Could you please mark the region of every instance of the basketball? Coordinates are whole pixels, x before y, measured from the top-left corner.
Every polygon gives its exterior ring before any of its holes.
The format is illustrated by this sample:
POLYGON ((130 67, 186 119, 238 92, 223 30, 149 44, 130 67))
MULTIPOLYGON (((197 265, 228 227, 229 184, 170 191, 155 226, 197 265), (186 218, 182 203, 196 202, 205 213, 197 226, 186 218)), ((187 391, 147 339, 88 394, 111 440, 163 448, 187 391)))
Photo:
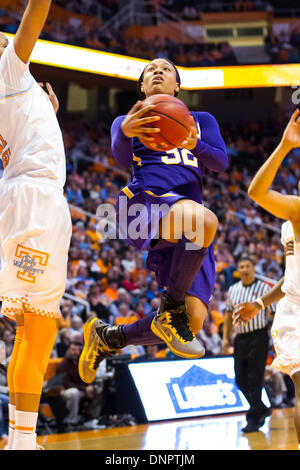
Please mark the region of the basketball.
POLYGON ((161 120, 145 125, 148 127, 160 128, 160 133, 147 134, 155 139, 150 142, 140 141, 147 147, 156 151, 167 151, 175 148, 181 146, 182 143, 189 135, 192 122, 192 118, 186 105, 179 99, 173 96, 166 94, 159 94, 149 97, 144 102, 146 106, 152 104, 156 106, 142 117, 159 116, 161 120))

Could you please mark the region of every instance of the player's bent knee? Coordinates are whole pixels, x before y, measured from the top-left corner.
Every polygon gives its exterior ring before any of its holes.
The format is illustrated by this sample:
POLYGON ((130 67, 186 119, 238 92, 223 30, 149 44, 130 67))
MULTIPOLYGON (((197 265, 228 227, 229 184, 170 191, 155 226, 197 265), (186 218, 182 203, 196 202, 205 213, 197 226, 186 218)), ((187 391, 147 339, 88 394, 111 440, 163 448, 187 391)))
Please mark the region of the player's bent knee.
POLYGON ((206 208, 205 209, 204 218, 204 222, 205 228, 206 228, 212 231, 216 232, 218 227, 219 222, 217 217, 213 212, 206 208))
POLYGON ((204 225, 205 237, 206 241, 210 243, 207 244, 210 244, 215 236, 218 228, 218 224, 219 224, 217 216, 212 212, 208 209, 205 209, 204 221, 204 225))

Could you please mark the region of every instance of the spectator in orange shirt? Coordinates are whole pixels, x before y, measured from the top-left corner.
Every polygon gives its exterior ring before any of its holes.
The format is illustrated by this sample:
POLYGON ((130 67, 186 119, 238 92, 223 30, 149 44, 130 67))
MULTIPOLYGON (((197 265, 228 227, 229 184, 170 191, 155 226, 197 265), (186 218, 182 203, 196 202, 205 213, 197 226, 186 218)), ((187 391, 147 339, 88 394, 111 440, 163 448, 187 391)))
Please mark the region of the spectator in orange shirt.
POLYGON ((91 249, 97 249, 99 245, 99 241, 103 238, 102 234, 96 230, 96 224, 93 222, 89 222, 88 227, 85 233, 90 240, 92 244, 91 247, 91 249))
POLYGON ((136 264, 135 268, 131 271, 131 278, 134 283, 139 279, 141 275, 145 277, 146 280, 147 276, 147 271, 144 267, 143 269, 143 261, 141 255, 138 255, 136 258, 136 264))
POLYGON ((76 277, 78 269, 79 269, 80 265, 79 258, 80 260, 80 251, 75 247, 71 247, 69 251, 69 260, 71 267, 72 276, 75 277, 76 277))
POLYGON ((106 290, 105 289, 105 293, 112 301, 116 301, 118 298, 118 285, 116 281, 114 280, 112 280, 109 284, 106 290))
POLYGON ((132 313, 127 303, 121 303, 119 307, 119 310, 120 316, 114 319, 116 320, 114 321, 115 325, 127 325, 133 323, 138 320, 138 317, 132 313))
POLYGON ((101 271, 101 273, 106 274, 109 269, 110 269, 112 265, 108 258, 108 253, 106 250, 102 250, 100 254, 100 256, 96 263, 99 267, 101 271))

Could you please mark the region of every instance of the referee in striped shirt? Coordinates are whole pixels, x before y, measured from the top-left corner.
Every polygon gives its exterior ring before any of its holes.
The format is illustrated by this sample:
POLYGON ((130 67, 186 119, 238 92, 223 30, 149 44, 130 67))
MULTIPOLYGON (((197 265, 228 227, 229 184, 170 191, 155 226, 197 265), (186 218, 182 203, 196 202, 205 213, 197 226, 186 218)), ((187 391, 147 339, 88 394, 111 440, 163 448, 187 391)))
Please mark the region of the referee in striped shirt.
MULTIPOLYGON (((243 432, 255 432, 264 424, 265 418, 271 414, 271 410, 263 404, 261 397, 264 380, 264 374, 268 351, 269 343, 269 335, 267 327, 267 309, 262 308, 254 319, 245 325, 240 324, 234 331, 233 351, 236 384, 249 402, 250 408, 246 415, 247 426, 243 428, 243 432)), ((232 333, 232 317, 235 306, 244 302, 259 302, 261 296, 267 292, 270 288, 265 282, 255 278, 255 273, 254 264, 250 257, 243 256, 238 263, 238 272, 240 277, 240 281, 230 287, 228 293, 227 309, 224 321, 222 350, 223 354, 229 354, 230 350, 230 341, 232 333)))

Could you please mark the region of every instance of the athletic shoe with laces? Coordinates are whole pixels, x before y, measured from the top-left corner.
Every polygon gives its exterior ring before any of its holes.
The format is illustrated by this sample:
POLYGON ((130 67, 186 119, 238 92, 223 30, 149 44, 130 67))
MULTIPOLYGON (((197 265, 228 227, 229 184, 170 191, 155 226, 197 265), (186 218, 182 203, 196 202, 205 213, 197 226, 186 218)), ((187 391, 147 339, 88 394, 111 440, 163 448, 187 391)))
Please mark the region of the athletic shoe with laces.
POLYGON ((175 301, 165 291, 161 296, 161 304, 159 309, 151 324, 151 330, 168 345, 169 349, 175 354, 181 357, 190 359, 203 357, 206 351, 190 329, 185 307, 184 303, 175 301))
POLYGON ((79 374, 82 380, 87 383, 91 383, 95 380, 98 367, 101 361, 112 356, 125 345, 123 333, 120 326, 111 326, 106 324, 97 318, 95 318, 84 324, 84 347, 80 356, 78 367, 79 374))

